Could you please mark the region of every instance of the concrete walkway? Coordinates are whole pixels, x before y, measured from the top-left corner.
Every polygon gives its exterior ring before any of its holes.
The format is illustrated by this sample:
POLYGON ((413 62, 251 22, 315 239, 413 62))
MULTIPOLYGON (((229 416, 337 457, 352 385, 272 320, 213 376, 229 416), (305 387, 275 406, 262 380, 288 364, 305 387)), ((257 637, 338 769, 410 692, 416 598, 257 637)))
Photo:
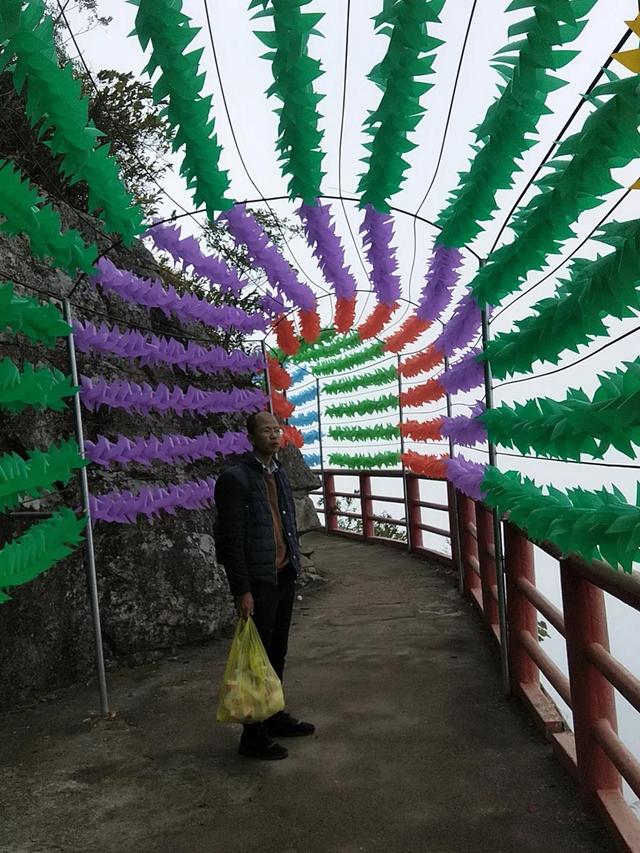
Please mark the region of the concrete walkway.
POLYGON ((520 708, 502 698, 497 660, 477 616, 457 594, 452 576, 398 550, 316 535, 304 539, 316 549, 316 561, 330 582, 303 595, 294 621, 286 687, 290 709, 318 724, 317 736, 288 742, 290 758, 278 763, 254 762, 236 755, 237 728, 214 723, 214 690, 222 674, 228 639, 181 651, 175 659, 111 675, 112 704, 119 714, 111 721, 95 720, 95 691, 84 687, 31 710, 0 716, 0 852, 5 853, 257 853, 529 853, 602 853, 611 849, 606 833, 582 812, 574 788, 520 708))

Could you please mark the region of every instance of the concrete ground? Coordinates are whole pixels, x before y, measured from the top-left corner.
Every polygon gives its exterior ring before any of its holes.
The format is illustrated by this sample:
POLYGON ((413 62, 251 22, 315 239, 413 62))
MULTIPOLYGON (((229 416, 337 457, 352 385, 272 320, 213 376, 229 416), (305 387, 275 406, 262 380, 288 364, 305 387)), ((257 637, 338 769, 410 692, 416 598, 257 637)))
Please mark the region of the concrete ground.
POLYGON ((95 688, 82 688, 29 710, 0 716, 0 850, 4 853, 314 853, 515 853, 599 853, 612 849, 602 827, 583 814, 574 787, 520 707, 502 697, 498 664, 490 641, 470 605, 459 597, 451 575, 394 549, 317 535, 305 538, 329 582, 303 595, 294 620, 285 688, 290 709, 317 724, 316 736, 287 742, 291 756, 282 762, 256 762, 236 755, 238 728, 215 723, 215 690, 222 673, 229 640, 181 650, 172 660, 110 675, 111 699, 118 716, 109 721, 95 719, 95 688))

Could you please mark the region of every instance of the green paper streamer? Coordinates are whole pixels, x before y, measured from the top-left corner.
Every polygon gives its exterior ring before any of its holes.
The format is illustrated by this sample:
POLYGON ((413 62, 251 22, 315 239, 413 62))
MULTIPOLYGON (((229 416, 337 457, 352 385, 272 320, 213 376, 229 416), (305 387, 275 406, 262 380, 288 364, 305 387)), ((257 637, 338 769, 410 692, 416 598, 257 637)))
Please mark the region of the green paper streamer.
POLYGON ((328 431, 328 435, 335 440, 352 442, 378 440, 396 439, 400 437, 400 430, 398 426, 390 425, 375 425, 373 426, 363 427, 359 426, 353 427, 330 427, 328 431))
POLYGON ((427 23, 439 23, 438 16, 444 5, 444 0, 383 0, 383 10, 373 19, 380 33, 389 37, 388 49, 382 61, 372 69, 367 77, 381 89, 383 95, 378 105, 365 122, 365 131, 372 139, 364 146, 370 153, 365 160, 368 169, 361 177, 358 187, 362 205, 371 204, 379 211, 389 212, 388 200, 402 187, 409 164, 404 155, 417 146, 407 138, 417 127, 426 109, 420 103, 421 96, 432 88, 432 84, 421 82, 417 79, 433 73, 434 51, 443 43, 428 34, 427 23))
POLYGON ((28 451, 28 460, 24 459, 16 453, 7 454, 0 456, 0 511, 5 511, 17 505, 25 496, 40 497, 45 489, 50 488, 55 482, 68 483, 74 471, 85 466, 87 462, 80 457, 76 441, 72 439, 57 445, 52 443, 46 452, 35 450, 28 451))
POLYGON ((65 407, 64 398, 73 395, 78 391, 78 386, 71 385, 71 377, 66 377, 57 369, 36 369, 29 363, 25 363, 22 374, 11 359, 6 357, 0 361, 0 407, 17 413, 29 406, 36 408, 50 408, 58 412, 65 407))
POLYGON ((79 271, 90 274, 98 252, 95 244, 85 245, 81 234, 73 228, 63 231, 59 214, 54 210, 22 176, 19 170, 15 169, 6 161, 0 159, 0 215, 5 221, 0 223, 0 232, 11 235, 25 234, 29 238, 32 252, 36 257, 52 258, 56 266, 73 276, 79 271))
POLYGON ((340 373, 363 365, 380 358, 384 353, 384 344, 380 342, 372 345, 358 352, 352 353, 333 360, 315 365, 312 372, 317 377, 329 376, 335 373, 340 373))
MULTIPOLYGON (((499 87, 500 94, 490 106, 481 123, 474 131, 479 148, 466 172, 460 174, 458 185, 450 195, 447 207, 439 216, 438 223, 442 228, 435 243, 453 247, 468 245, 483 229, 481 223, 491 219, 497 208, 497 190, 512 188, 514 172, 521 171, 516 164, 536 142, 529 135, 536 133, 539 120, 549 112, 546 101, 550 93, 566 85, 565 81, 548 72, 568 63, 578 52, 554 49, 574 41, 587 23, 582 19, 595 4, 596 0, 583 0, 559 3, 555 0, 540 0, 531 4, 533 16, 510 27, 509 36, 524 36, 518 41, 507 44, 497 52, 493 66, 504 78, 506 85, 499 87)), ((512 4, 507 11, 520 8, 512 4)))
POLYGON ((310 35, 321 35, 315 28, 325 13, 302 13, 302 7, 309 4, 312 0, 252 0, 248 8, 263 7, 253 18, 272 17, 273 30, 254 33, 270 51, 261 57, 270 61, 274 81, 267 91, 267 96, 275 95, 283 104, 275 111, 279 119, 279 135, 277 144, 282 173, 290 176, 288 186, 290 198, 300 198, 306 204, 314 206, 321 191, 323 153, 321 149, 323 134, 318 128, 319 118, 317 107, 324 96, 315 93, 313 83, 323 73, 319 60, 308 56, 308 43, 310 35))
POLYGON ((34 525, 16 540, 10 542, 0 549, 0 603, 8 601, 10 597, 3 590, 23 584, 33 579, 73 552, 83 540, 82 532, 86 523, 86 517, 77 518, 74 512, 66 507, 55 513, 51 518, 34 525))
POLYGON ((357 332, 350 332, 345 335, 338 334, 332 329, 324 329, 321 333, 319 340, 313 344, 302 342, 299 351, 288 359, 296 363, 305 362, 312 362, 321 359, 334 357, 347 350, 360 346, 362 342, 357 332))
POLYGON ((400 461, 400 453, 392 451, 368 455, 358 454, 351 454, 333 453, 329 455, 329 464, 333 466, 354 469, 376 469, 386 467, 393 467, 399 465, 400 461))
POLYGON ((493 376, 499 380, 514 374, 531 372, 533 364, 538 361, 557 364, 560 355, 567 350, 577 352, 580 347, 609 332, 603 318, 610 317, 621 319, 635 316, 640 310, 640 219, 627 222, 614 222, 601 227, 603 234, 595 238, 616 247, 613 252, 594 261, 579 258, 571 264, 571 279, 563 282, 553 297, 544 299, 534 305, 531 314, 516 322, 517 331, 499 334, 487 344, 483 357, 491 362, 493 376))
POLYGON ((360 401, 340 404, 327 407, 325 414, 331 418, 378 413, 398 408, 399 399, 397 394, 389 394, 373 399, 365 399, 360 401))
POLYGON ((487 429, 490 441, 508 447, 515 447, 522 453, 533 451, 540 455, 558 456, 564 459, 579 460, 583 454, 600 459, 611 446, 629 457, 635 458, 634 446, 640 446, 640 358, 617 371, 603 374, 592 400, 580 389, 570 389, 565 400, 557 401, 547 398, 539 398, 511 406, 504 404, 483 413, 480 418, 487 429))
POLYGON ((11 282, 0 282, 0 332, 10 330, 16 333, 20 332, 34 342, 42 343, 48 348, 53 348, 57 338, 70 335, 71 328, 63 319, 61 314, 55 306, 49 303, 41 304, 36 299, 26 296, 20 296, 15 293, 11 282))
POLYGON ((566 139, 557 149, 555 159, 546 164, 553 170, 535 183, 541 191, 509 222, 517 238, 493 252, 488 262, 480 268, 471 285, 474 296, 481 306, 498 305, 504 297, 518 289, 530 271, 543 269, 550 254, 556 253, 564 241, 575 236, 571 226, 583 212, 598 205, 604 195, 621 187, 613 178, 611 172, 628 164, 640 155, 640 88, 637 75, 619 80, 609 71, 610 81, 595 88, 589 97, 597 107, 586 119, 581 131, 566 139), (605 103, 598 99, 605 95, 613 96, 605 103))
POLYGON ((212 96, 202 97, 201 92, 206 76, 198 71, 203 49, 186 51, 199 31, 192 25, 189 17, 182 12, 182 0, 130 0, 138 9, 135 22, 135 33, 144 51, 151 44, 151 57, 145 69, 150 78, 159 67, 161 73, 153 88, 154 103, 168 102, 162 111, 175 134, 172 144, 174 152, 184 147, 184 155, 180 171, 193 195, 196 207, 204 205, 211 219, 216 212, 230 208, 233 202, 224 196, 230 187, 227 172, 219 168, 221 149, 216 137, 214 120, 210 117, 212 96))
POLYGON ((370 388, 387 385, 398 380, 397 368, 394 364, 389 367, 384 367, 367 374, 363 374, 352 377, 346 377, 326 384, 322 389, 323 393, 332 394, 349 393, 355 391, 360 388, 370 388))
POLYGON ((89 100, 83 96, 80 81, 74 77, 71 63, 59 67, 55 46, 52 18, 46 14, 43 0, 3 0, 0 4, 0 39, 3 49, 0 59, 0 70, 9 69, 16 91, 21 92, 26 88, 26 114, 33 128, 37 127, 39 136, 49 130, 50 134, 45 143, 61 161, 59 170, 73 183, 83 179, 88 186, 88 209, 101 219, 108 230, 119 233, 128 245, 142 230, 142 211, 134 205, 120 178, 117 161, 109 152, 109 144, 96 147, 97 140, 103 135, 88 118, 89 100), (9 65, 15 55, 15 63, 9 65))
MULTIPOLYGON (((529 478, 524 478, 516 471, 502 472, 489 465, 480 488, 486 494, 485 503, 502 514, 508 514, 509 520, 526 531, 528 536, 535 542, 548 541, 556 545, 565 555, 576 554, 589 562, 595 558, 603 559, 614 568, 620 567, 629 574, 632 570, 632 564, 640 558, 640 507, 629 504, 623 494, 614 486, 610 492, 606 489, 590 492, 576 487, 563 492, 551 486, 547 486, 547 494, 529 478)), ((636 501, 640 505, 640 484, 636 501)))

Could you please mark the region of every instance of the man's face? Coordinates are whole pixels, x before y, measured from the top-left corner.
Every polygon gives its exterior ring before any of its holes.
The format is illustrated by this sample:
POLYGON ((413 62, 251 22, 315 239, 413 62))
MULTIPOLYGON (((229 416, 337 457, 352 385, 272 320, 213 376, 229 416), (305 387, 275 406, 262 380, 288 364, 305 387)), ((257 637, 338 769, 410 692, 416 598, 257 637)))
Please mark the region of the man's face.
POLYGON ((273 455, 279 450, 281 442, 282 430, 280 425, 276 418, 268 412, 264 412, 259 414, 256 420, 254 433, 250 435, 250 439, 256 451, 260 453, 273 455))

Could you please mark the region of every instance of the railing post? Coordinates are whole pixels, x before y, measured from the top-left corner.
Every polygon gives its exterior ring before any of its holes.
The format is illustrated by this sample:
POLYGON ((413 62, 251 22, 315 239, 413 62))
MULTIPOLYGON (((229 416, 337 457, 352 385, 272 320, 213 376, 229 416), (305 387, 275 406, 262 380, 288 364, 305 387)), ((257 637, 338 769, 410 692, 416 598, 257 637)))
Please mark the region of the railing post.
POLYGON ((460 493, 458 497, 461 550, 461 557, 464 580, 464 592, 469 595, 480 587, 480 581, 472 565, 473 561, 478 562, 478 551, 477 542, 469 529, 469 525, 475 525, 475 505, 471 499, 460 493))
POLYGON ((496 567, 493 522, 492 513, 480 504, 476 504, 476 522, 480 579, 482 590, 483 617, 487 628, 493 631, 495 627, 499 630, 499 616, 496 598, 497 594, 496 581, 496 567))
POLYGON ((452 559, 458 575, 458 585, 460 593, 464 593, 464 574, 461 551, 460 525, 459 514, 459 499, 458 492, 453 483, 447 480, 447 499, 449 519, 452 559))
POLYGON ((568 664, 570 681, 579 786, 586 807, 593 808, 597 800, 597 791, 621 789, 620 774, 598 743, 594 735, 594 725, 601 720, 605 720, 617 731, 614 689, 608 680, 589 659, 588 650, 596 642, 608 651, 609 644, 604 594, 602 590, 588 582, 572 570, 571 559, 560 561, 560 566, 568 664))
POLYGON ((407 544, 407 548, 410 553, 414 551, 416 544, 412 538, 414 531, 410 518, 411 510, 409 492, 408 473, 404 462, 405 444, 402 428, 404 416, 402 397, 403 392, 401 368, 402 365, 401 356, 398 352, 397 357, 398 402, 398 406, 399 422, 398 426, 400 434, 400 448, 403 490, 405 513, 407 544))
POLYGON ((406 472, 404 477, 407 493, 408 516, 407 520, 408 540, 411 553, 423 547, 423 540, 422 531, 418 525, 421 523, 421 515, 419 503, 420 499, 420 481, 417 475, 406 472))
POLYGON ((521 631, 529 632, 533 637, 537 637, 537 611, 531 602, 518 589, 518 579, 523 578, 535 586, 535 569, 533 545, 516 527, 507 522, 504 526, 505 550, 505 564, 507 595, 507 611, 508 645, 512 690, 530 685, 539 686, 539 669, 521 645, 519 638, 521 631))
POLYGON ((365 540, 374 538, 375 534, 375 528, 374 523, 371 517, 373 514, 373 503, 371 500, 371 479, 369 474, 363 473, 359 474, 360 495, 362 530, 362 534, 365 540))
POLYGON ((334 497, 335 491, 335 480, 334 475, 324 472, 323 475, 323 487, 325 506, 325 527, 327 534, 339 530, 338 517, 335 513, 334 497))

